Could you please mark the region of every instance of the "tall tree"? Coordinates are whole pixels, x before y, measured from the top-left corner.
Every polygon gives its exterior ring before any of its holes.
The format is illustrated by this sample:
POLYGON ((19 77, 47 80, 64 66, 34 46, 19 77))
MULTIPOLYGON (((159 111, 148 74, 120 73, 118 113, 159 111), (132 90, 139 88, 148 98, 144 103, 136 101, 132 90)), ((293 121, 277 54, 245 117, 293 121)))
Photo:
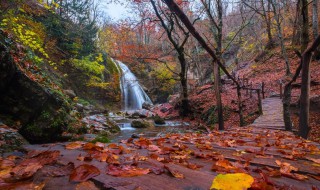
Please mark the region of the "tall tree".
MULTIPOLYGON (((211 30, 216 44, 216 54, 219 60, 223 59, 222 58, 222 39, 223 19, 222 20, 223 13, 222 0, 217 0, 213 3, 209 0, 201 0, 201 2, 203 6, 208 18, 209 18, 211 30), (216 15, 216 18, 214 18, 214 15, 216 15), (212 3, 213 4, 214 7, 212 7, 212 3)), ((218 64, 213 64, 214 66, 214 84, 216 100, 217 108, 218 112, 218 116, 219 130, 224 130, 223 109, 220 90, 221 83, 220 80, 220 75, 219 68, 218 64)))
MULTIPOLYGON (((319 25, 318 20, 318 0, 313 0, 312 3, 312 24, 313 38, 315 39, 317 36, 319 32, 318 31, 319 28, 318 23, 319 25)), ((320 50, 318 47, 317 50, 315 52, 313 57, 317 60, 319 60, 320 58, 320 50)))
POLYGON ((306 49, 302 56, 302 76, 300 106, 299 128, 299 135, 304 138, 307 138, 310 130, 309 121, 309 112, 310 102, 309 98, 310 92, 310 64, 312 56, 312 53, 317 49, 320 44, 320 36, 319 34, 310 47, 306 49))
POLYGON ((156 16, 159 20, 162 27, 165 31, 167 37, 178 55, 179 65, 180 63, 180 70, 179 77, 181 85, 182 90, 181 111, 182 116, 186 116, 190 110, 189 105, 188 95, 187 72, 187 67, 188 69, 187 63, 184 52, 184 47, 189 37, 189 34, 183 26, 178 19, 175 14, 172 14, 166 10, 164 8, 161 4, 157 4, 155 0, 150 0, 151 4, 156 16))
MULTIPOLYGON (((301 90, 300 103, 299 124, 299 135, 303 137, 303 138, 307 138, 310 129, 309 124, 309 120, 310 98, 309 100, 310 92, 310 61, 312 53, 312 51, 310 52, 306 51, 302 57, 302 75, 301 90)), ((301 52, 305 51, 308 45, 309 39, 309 32, 308 5, 308 1, 306 0, 302 0, 302 4, 301 13, 303 20, 302 32, 301 47, 301 52)))
POLYGON ((247 0, 242 0, 241 3, 248 7, 252 10, 256 12, 257 14, 261 16, 261 17, 264 21, 266 26, 266 29, 268 40, 266 47, 268 49, 272 48, 274 45, 274 41, 272 36, 271 27, 271 13, 270 15, 271 8, 271 4, 269 0, 265 1, 267 0, 260 0, 260 7, 258 8, 250 4, 250 2, 245 1, 247 0), (261 10, 260 8, 261 6, 261 10))
POLYGON ((278 36, 280 43, 282 55, 285 61, 286 71, 286 75, 290 75, 291 74, 290 69, 290 65, 285 46, 283 36, 283 34, 281 22, 281 11, 279 2, 276 1, 278 0, 268 0, 269 2, 272 6, 273 11, 276 23, 277 28, 278 36))

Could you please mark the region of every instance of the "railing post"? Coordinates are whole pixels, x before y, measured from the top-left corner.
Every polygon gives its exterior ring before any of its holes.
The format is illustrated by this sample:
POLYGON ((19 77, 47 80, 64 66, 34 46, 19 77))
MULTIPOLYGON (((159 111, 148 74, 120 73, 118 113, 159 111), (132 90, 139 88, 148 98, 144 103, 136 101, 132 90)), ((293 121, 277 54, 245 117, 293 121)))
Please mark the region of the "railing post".
POLYGON ((265 99, 265 84, 266 83, 262 82, 262 98, 265 99))
POLYGON ((263 114, 262 107, 262 102, 260 93, 260 89, 257 89, 258 99, 258 104, 259 114, 263 115, 261 114, 263 114))
POLYGON ((240 126, 244 126, 244 122, 243 115, 242 107, 241 92, 241 88, 237 86, 237 92, 238 100, 238 104, 239 114, 240 126))

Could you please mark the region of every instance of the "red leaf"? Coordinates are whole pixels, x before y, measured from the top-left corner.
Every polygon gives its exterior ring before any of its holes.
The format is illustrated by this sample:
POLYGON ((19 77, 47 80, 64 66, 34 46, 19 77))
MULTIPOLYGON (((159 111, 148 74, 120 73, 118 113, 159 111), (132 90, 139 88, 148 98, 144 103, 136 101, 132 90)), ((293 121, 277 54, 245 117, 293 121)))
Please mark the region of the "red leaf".
POLYGON ((100 173, 99 169, 92 165, 84 164, 75 168, 71 174, 69 178, 69 181, 79 182, 83 182, 86 181, 91 178, 96 176, 100 175, 100 173))

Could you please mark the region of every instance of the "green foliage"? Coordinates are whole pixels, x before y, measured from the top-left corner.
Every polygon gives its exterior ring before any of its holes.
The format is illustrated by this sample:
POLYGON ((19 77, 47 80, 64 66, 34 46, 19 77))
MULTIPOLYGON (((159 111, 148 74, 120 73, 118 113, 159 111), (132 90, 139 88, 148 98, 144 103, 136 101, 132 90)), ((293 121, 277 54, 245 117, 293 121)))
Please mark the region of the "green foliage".
POLYGON ((111 142, 109 138, 108 140, 108 137, 102 134, 99 134, 95 139, 90 142, 94 143, 98 142, 105 143, 110 143, 111 142))
POLYGON ((81 59, 71 59, 71 61, 72 65, 89 75, 100 76, 102 75, 105 68, 101 63, 103 62, 102 54, 97 54, 99 55, 95 57, 92 55, 86 56, 81 59))
POLYGON ((152 79, 153 77, 160 87, 160 90, 163 91, 171 91, 176 83, 176 80, 174 80, 174 73, 170 71, 175 69, 175 66, 169 66, 169 64, 167 68, 167 66, 161 63, 160 63, 155 66, 153 71, 151 73, 152 79), (170 68, 170 70, 169 71, 168 67, 170 68))
POLYGON ((91 105, 89 104, 91 103, 86 100, 79 98, 77 100, 78 104, 79 103, 85 106, 91 105))
MULTIPOLYGON (((40 23, 34 21, 30 18, 24 15, 18 14, 20 15, 14 15, 13 9, 12 11, 11 9, 4 17, 1 21, 0 25, 6 29, 12 31, 13 31, 14 34, 17 41, 21 43, 26 47, 28 47, 34 52, 40 52, 45 58, 49 58, 49 56, 45 50, 44 48, 45 30, 44 26, 40 23)), ((39 60, 40 63, 43 60, 39 60)), ((40 59, 42 58, 37 58, 40 59)))

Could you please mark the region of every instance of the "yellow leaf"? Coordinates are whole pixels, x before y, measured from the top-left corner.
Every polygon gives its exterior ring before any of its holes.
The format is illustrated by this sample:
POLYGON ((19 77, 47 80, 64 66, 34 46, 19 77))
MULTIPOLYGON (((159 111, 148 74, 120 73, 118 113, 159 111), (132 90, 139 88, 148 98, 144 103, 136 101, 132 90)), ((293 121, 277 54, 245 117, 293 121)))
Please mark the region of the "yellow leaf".
POLYGON ((243 173, 236 173, 234 174, 220 174, 215 177, 213 181, 212 185, 210 189, 213 190, 213 189, 218 190, 244 190, 250 188, 253 182, 254 182, 254 178, 251 176, 247 174, 243 173))

